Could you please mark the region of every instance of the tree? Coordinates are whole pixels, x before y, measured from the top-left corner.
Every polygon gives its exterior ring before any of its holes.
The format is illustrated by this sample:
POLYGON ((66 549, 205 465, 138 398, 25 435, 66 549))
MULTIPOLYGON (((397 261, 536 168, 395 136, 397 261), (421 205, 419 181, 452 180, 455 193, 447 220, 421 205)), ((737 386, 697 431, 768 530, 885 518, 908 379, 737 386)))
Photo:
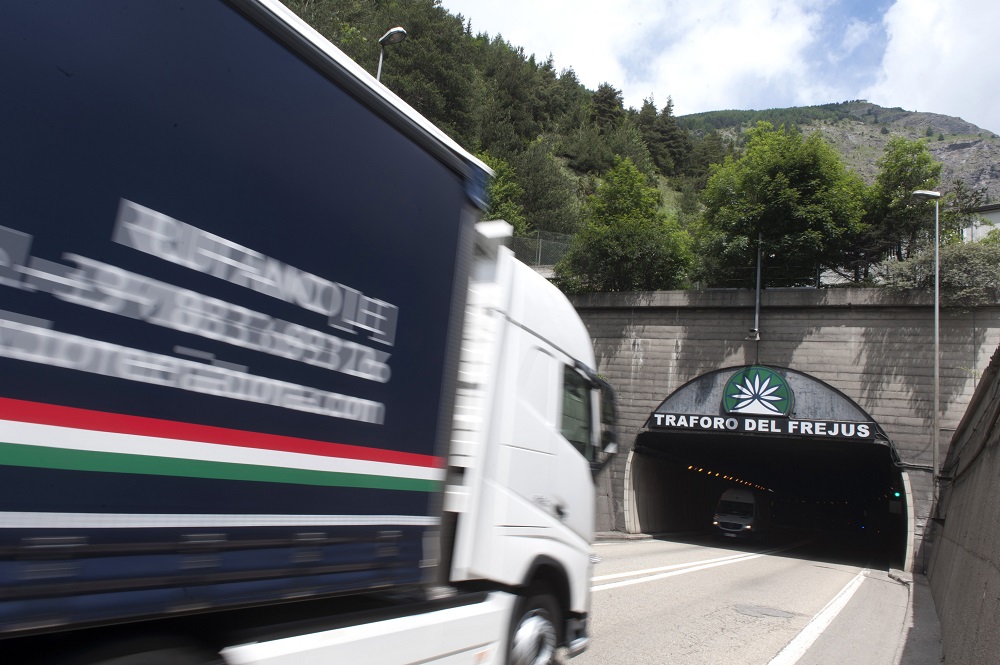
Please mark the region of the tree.
POLYGON ((646 178, 628 158, 619 158, 586 204, 587 223, 574 240, 569 252, 555 268, 557 284, 567 292, 643 291, 679 288, 685 283, 687 270, 690 264, 690 238, 673 221, 660 212, 658 191, 646 184, 646 178))
POLYGON ((516 173, 516 180, 523 191, 520 202, 525 212, 528 231, 545 231, 570 234, 575 232, 579 225, 579 213, 576 194, 576 184, 572 176, 566 173, 553 155, 547 142, 540 139, 531 143, 526 150, 511 157, 510 162, 516 173))
POLYGON ((487 154, 481 154, 481 158, 494 171, 494 175, 487 188, 487 196, 488 206, 483 215, 484 220, 503 219, 512 225, 515 236, 525 236, 528 231, 528 225, 520 200, 523 195, 523 188, 517 183, 514 169, 505 161, 487 154))
POLYGON ((700 190, 706 186, 712 164, 723 164, 727 155, 733 155, 731 147, 726 144, 718 133, 713 130, 694 142, 690 152, 685 173, 694 182, 696 187, 700 190))
MULTIPOLYGON (((365 56, 371 53, 370 40, 366 36, 367 30, 372 21, 372 6, 363 0, 316 1, 312 0, 286 0, 285 4, 301 18, 335 44, 356 62, 364 63, 365 56)), ((377 51, 375 51, 375 60, 371 66, 377 65, 377 51)), ((374 76, 375 70, 366 66, 374 76)), ((383 33, 374 37, 376 44, 379 36, 383 33)))
POLYGON ((625 118, 622 93, 606 82, 599 85, 592 98, 591 117, 591 122, 603 132, 614 128, 625 118))
POLYGON ((826 143, 818 132, 804 139, 801 134, 762 122, 749 131, 745 152, 739 159, 727 157, 723 165, 715 167, 703 193, 705 212, 699 232, 700 258, 700 279, 710 286, 753 286, 759 239, 762 244, 767 284, 788 286, 814 284, 819 271, 840 266, 849 242, 860 229, 864 185, 859 176, 847 170, 835 149, 826 143))
POLYGON ((987 193, 981 189, 972 189, 963 181, 955 179, 952 184, 951 192, 947 195, 941 214, 941 225, 945 235, 961 238, 964 229, 971 229, 974 241, 977 222, 981 224, 981 219, 973 210, 987 204, 987 193))
POLYGON ((646 98, 636 117, 636 124, 641 136, 647 147, 651 157, 660 173, 666 175, 673 172, 674 164, 668 149, 667 140, 662 122, 657 112, 653 98, 646 98))
MULTIPOLYGON (((955 242, 943 245, 940 249, 939 259, 940 281, 940 302, 942 307, 967 311, 983 305, 996 304, 1000 286, 1000 244, 986 241, 977 243, 967 243, 955 242)), ((934 290, 934 249, 927 249, 894 266, 893 280, 895 288, 934 290)))
POLYGON ((473 45, 465 36, 465 28, 461 18, 451 15, 438 3, 431 0, 408 1, 390 0, 383 3, 376 3, 368 40, 370 52, 362 62, 371 64, 373 72, 378 62, 378 40, 387 27, 401 25, 407 30, 407 40, 386 50, 381 82, 463 145, 475 145, 479 77, 473 63, 473 45))
POLYGON ((666 149, 670 157, 670 170, 665 173, 671 175, 684 170, 688 164, 692 149, 692 144, 688 133, 680 127, 673 113, 673 102, 669 96, 667 102, 657 119, 660 128, 660 132, 664 139, 666 149))
POLYGON ((568 134, 559 144, 560 154, 567 158, 569 166, 576 171, 589 174, 597 174, 605 171, 613 165, 615 154, 605 137, 595 125, 584 124, 568 134))
POLYGON ((923 141, 911 141, 903 137, 896 136, 890 139, 881 158, 876 162, 879 170, 874 183, 869 189, 865 206, 864 229, 855 237, 851 251, 855 281, 866 281, 871 279, 871 267, 891 256, 904 260, 916 254, 933 240, 934 207, 915 198, 912 192, 923 189, 937 189, 942 165, 935 161, 923 141))
POLYGON ((482 107, 483 113, 480 131, 480 143, 482 148, 492 153, 506 157, 522 150, 543 132, 543 119, 547 119, 548 115, 536 93, 541 78, 533 59, 527 59, 522 48, 512 46, 498 35, 491 41, 484 36, 479 39, 478 65, 483 81, 482 107))

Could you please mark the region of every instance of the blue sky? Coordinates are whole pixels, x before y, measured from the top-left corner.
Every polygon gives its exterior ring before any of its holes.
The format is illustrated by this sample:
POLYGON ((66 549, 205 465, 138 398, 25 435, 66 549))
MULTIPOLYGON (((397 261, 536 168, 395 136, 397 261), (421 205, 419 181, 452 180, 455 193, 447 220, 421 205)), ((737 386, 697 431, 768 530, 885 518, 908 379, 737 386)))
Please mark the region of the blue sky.
POLYGON ((552 54, 557 70, 571 68, 590 90, 606 81, 622 91, 626 105, 638 108, 648 96, 661 108, 671 96, 676 115, 716 110, 776 108, 865 99, 880 105, 960 117, 1000 135, 1000 57, 995 46, 1000 25, 1000 3, 995 0, 441 0, 444 8, 471 21, 473 32, 497 35, 543 60, 552 54))

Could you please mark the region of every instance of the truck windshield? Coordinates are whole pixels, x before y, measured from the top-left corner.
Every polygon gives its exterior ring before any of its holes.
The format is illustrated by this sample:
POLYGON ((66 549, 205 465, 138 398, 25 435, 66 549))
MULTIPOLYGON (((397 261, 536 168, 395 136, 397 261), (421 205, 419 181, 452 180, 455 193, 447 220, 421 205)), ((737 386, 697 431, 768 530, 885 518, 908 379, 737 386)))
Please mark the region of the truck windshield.
POLYGON ((754 513, 754 505, 749 503, 724 500, 719 503, 717 513, 743 517, 752 517, 754 513))

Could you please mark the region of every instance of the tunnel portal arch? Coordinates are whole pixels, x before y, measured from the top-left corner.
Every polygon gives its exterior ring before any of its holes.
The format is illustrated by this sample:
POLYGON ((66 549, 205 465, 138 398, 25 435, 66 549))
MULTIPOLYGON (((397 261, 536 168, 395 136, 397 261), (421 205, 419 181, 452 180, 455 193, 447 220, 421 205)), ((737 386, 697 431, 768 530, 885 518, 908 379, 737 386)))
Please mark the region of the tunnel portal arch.
POLYGON ((785 367, 748 365, 719 369, 700 376, 679 387, 653 410, 630 451, 625 473, 625 524, 627 532, 648 533, 710 530, 717 501, 723 490, 734 487, 748 488, 766 498, 775 524, 818 532, 828 536, 874 543, 896 565, 908 570, 912 560, 909 483, 891 440, 866 411, 837 389, 810 375, 785 367))

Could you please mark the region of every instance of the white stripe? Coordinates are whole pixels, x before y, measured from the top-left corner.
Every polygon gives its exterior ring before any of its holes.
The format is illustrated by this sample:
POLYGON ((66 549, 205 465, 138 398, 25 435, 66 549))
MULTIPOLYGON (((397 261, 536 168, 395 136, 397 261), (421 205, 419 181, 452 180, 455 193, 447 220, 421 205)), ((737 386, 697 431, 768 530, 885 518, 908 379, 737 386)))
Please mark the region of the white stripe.
POLYGON ((595 581, 637 575, 646 575, 635 579, 592 586, 591 591, 597 591, 616 588, 654 581, 708 569, 720 566, 752 560, 767 555, 792 549, 800 546, 807 541, 800 541, 790 545, 753 554, 741 554, 689 563, 666 566, 659 568, 640 570, 591 578, 595 581), (676 569, 681 569, 649 575, 647 573, 663 570, 676 569))
POLYGON ((725 561, 729 561, 746 558, 749 554, 737 554, 724 557, 671 565, 654 568, 597 576, 591 578, 591 582, 599 582, 607 580, 653 574, 671 570, 696 566, 700 564, 705 564, 725 561))
POLYGON ((440 468, 341 458, 177 439, 107 432, 14 421, 0 421, 3 427, 3 440, 9 443, 96 452, 140 455, 201 461, 256 465, 261 466, 396 477, 423 480, 444 481, 445 471, 440 468))
POLYGON ((119 528, 181 528, 265 526, 436 526, 440 520, 432 516, 384 515, 247 515, 225 514, 160 514, 0 512, 0 528, 13 529, 35 529, 72 528, 76 529, 119 528))
POLYGON ((830 601, 782 651, 770 661, 767 665, 794 665, 806 652, 843 609, 864 580, 867 573, 867 569, 860 572, 830 601))

